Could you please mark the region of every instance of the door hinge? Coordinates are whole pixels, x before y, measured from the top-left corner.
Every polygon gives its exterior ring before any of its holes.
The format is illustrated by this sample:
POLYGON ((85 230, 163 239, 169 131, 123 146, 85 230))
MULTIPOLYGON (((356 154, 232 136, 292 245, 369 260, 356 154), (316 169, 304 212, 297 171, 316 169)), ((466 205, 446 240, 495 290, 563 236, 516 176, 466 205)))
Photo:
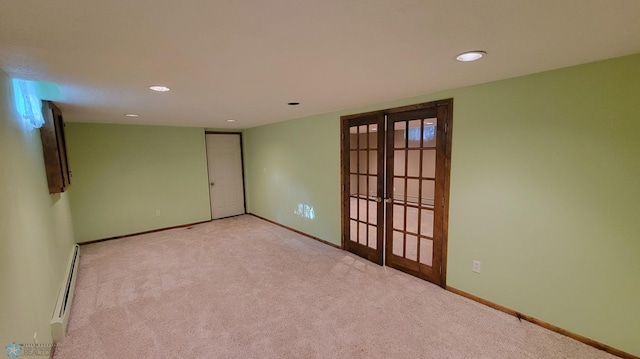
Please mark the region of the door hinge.
POLYGON ((445 135, 447 133, 448 129, 448 123, 445 123, 445 130, 444 128, 445 135))
POLYGON ((441 203, 442 201, 442 205, 444 208, 445 203, 445 199, 443 195, 442 199, 441 203))

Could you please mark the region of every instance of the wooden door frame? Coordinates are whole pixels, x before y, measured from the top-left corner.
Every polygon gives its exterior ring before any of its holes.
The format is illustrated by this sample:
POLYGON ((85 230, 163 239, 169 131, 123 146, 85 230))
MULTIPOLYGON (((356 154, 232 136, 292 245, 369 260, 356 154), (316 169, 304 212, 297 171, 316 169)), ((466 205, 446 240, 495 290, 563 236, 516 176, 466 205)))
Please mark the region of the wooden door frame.
MULTIPOLYGON (((350 149, 346 148, 347 142, 344 134, 346 124, 348 120, 369 115, 384 116, 395 113, 432 108, 438 108, 442 107, 446 110, 445 123, 445 165, 443 169, 444 187, 443 225, 442 232, 442 253, 440 277, 440 281, 439 286, 446 288, 447 257, 448 249, 448 235, 449 213, 450 191, 450 177, 451 159, 453 116, 453 98, 449 98, 441 100, 368 112, 341 116, 340 129, 341 143, 340 147, 341 151, 340 157, 341 179, 341 191, 345 192, 348 179, 349 169, 344 168, 347 164, 344 156, 350 149)), ((345 227, 349 224, 346 219, 349 213, 349 203, 342 194, 341 199, 341 248, 346 249, 346 234, 345 227)))
MULTIPOLYGON (((244 214, 247 214, 246 195, 245 171, 244 156, 243 140, 243 136, 242 132, 236 131, 232 132, 216 131, 209 131, 205 130, 204 134, 205 148, 205 157, 207 161, 207 187, 209 192, 210 208, 211 206, 211 190, 209 174, 209 167, 208 169, 209 160, 208 156, 207 149, 206 135, 210 134, 219 135, 238 135, 240 143, 240 152, 242 173, 243 193, 243 198, 244 214)), ((210 217, 213 218, 213 213, 210 213, 210 217)))

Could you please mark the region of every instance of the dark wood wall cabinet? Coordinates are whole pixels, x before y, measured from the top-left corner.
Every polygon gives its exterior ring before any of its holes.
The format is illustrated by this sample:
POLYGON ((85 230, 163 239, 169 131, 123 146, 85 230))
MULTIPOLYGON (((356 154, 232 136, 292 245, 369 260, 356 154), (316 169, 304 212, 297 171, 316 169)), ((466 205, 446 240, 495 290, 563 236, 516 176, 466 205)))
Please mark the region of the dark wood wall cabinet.
POLYGON ((40 130, 46 172, 49 190, 50 194, 60 193, 65 191, 70 184, 70 173, 67 158, 65 137, 64 130, 64 123, 61 111, 51 101, 43 101, 42 108, 44 123, 40 130))

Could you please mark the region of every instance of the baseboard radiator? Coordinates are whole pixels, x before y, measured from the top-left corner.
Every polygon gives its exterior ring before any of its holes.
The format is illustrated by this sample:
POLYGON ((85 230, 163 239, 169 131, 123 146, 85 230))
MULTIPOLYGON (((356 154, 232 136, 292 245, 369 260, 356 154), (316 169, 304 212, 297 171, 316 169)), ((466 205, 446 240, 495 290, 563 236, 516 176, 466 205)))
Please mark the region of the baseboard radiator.
POLYGON ((79 245, 74 245, 71 252, 63 283, 58 296, 57 301, 51 322, 51 329, 53 341, 57 343, 65 336, 67 324, 69 319, 71 306, 73 298, 79 263, 80 249, 79 245))

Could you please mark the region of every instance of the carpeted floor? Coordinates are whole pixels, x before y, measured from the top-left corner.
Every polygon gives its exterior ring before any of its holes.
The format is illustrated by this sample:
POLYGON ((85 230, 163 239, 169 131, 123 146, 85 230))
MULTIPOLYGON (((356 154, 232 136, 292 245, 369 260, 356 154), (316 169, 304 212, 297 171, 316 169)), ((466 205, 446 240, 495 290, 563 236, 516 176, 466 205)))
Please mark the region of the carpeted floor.
POLYGON ((59 345, 56 358, 444 358, 448 359, 463 358, 616 358, 604 352, 458 296, 429 283, 389 268, 378 266, 363 259, 271 224, 252 216, 246 215, 183 228, 83 246, 76 292, 67 336, 59 345))

